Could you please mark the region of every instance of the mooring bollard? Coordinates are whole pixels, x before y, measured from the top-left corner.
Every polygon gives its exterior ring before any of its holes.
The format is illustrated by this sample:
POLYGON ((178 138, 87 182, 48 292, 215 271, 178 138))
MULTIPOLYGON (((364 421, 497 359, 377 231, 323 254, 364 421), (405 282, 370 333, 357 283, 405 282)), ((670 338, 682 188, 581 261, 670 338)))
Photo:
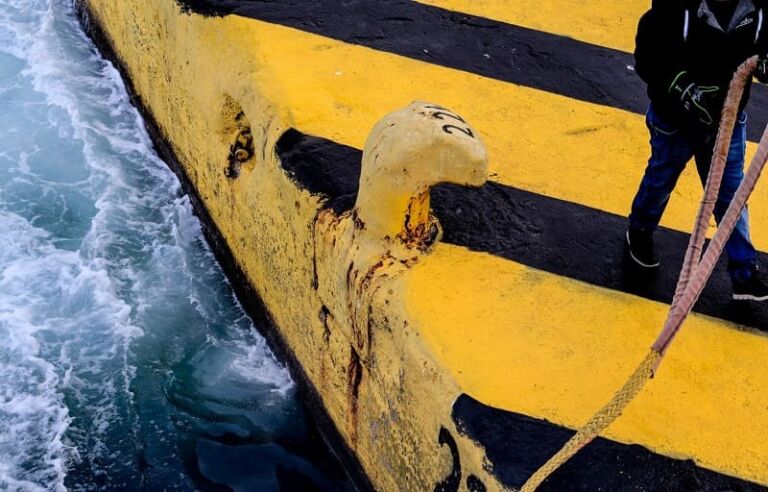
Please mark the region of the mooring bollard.
POLYGON ((349 340, 347 436, 352 447, 356 448, 358 436, 357 421, 360 393, 371 358, 372 328, 377 295, 392 295, 396 278, 413 266, 430 251, 441 235, 438 221, 430 212, 430 188, 440 183, 480 186, 486 182, 488 163, 486 150, 476 131, 460 116, 444 107, 423 102, 416 102, 387 115, 375 125, 367 140, 363 154, 360 184, 356 202, 352 210, 338 215, 332 209, 322 210, 314 224, 314 235, 316 285, 327 323, 349 340))

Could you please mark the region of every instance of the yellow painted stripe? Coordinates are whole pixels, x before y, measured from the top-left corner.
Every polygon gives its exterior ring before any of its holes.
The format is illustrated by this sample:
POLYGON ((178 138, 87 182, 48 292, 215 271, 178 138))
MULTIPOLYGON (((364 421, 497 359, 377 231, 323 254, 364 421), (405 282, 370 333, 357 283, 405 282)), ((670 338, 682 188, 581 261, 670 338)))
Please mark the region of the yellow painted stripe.
MULTIPOLYGON (((238 19, 246 43, 256 46, 270 72, 260 75, 279 95, 278 103, 293 110, 294 125, 300 130, 361 148, 371 127, 384 114, 417 98, 445 104, 467 117, 488 143, 495 179, 519 187, 624 215, 646 161, 647 137, 641 116, 419 62, 248 19, 238 19)), ((663 320, 666 305, 544 273, 500 258, 442 244, 426 260, 403 279, 408 285, 407 306, 428 343, 466 392, 488 404, 577 427, 617 389, 650 345, 663 320)), ((694 315, 667 359, 660 376, 607 435, 620 441, 640 443, 673 457, 695 457, 700 465, 768 484, 768 391, 768 339, 736 330, 725 322, 694 315)), ((664 223, 685 231, 691 223, 700 191, 698 181, 689 173, 679 186, 664 223)), ((756 237, 768 231, 765 220, 768 200, 759 192, 752 211, 756 237)))
MULTIPOLYGON (((479 131, 489 150, 491 179, 526 190, 626 216, 649 154, 648 136, 643 117, 629 112, 575 100, 547 92, 498 81, 477 75, 433 65, 250 19, 238 18, 234 25, 242 26, 244 41, 258 47, 259 54, 272 71, 273 87, 287 107, 293 109, 294 124, 299 130, 360 148, 375 122, 385 114, 418 99, 440 103, 463 115, 479 131)), ((690 231, 702 189, 691 165, 676 188, 661 225, 684 231, 690 231)), ((768 244, 768 185, 762 182, 753 197, 751 212, 754 242, 764 250, 768 244)), ((749 156, 756 147, 749 143, 749 156)))
MULTIPOLYGON (((545 419, 573 428, 579 427, 612 396, 644 356, 663 323, 668 306, 626 294, 600 288, 539 271, 485 254, 470 254, 456 246, 442 245, 408 275, 407 309, 440 361, 451 371, 463 390, 486 404, 545 419)), ((642 444, 657 452, 677 458, 694 458, 699 465, 768 485, 768 338, 737 330, 720 321, 694 314, 685 326, 662 365, 659 374, 619 420, 607 430, 606 436, 621 442, 642 444)))
POLYGON ((568 37, 594 44, 629 52, 634 52, 634 39, 638 21, 642 14, 650 8, 650 0, 602 0, 598 1, 572 0, 546 0, 534 3, 517 0, 418 0, 421 3, 470 14, 568 37))

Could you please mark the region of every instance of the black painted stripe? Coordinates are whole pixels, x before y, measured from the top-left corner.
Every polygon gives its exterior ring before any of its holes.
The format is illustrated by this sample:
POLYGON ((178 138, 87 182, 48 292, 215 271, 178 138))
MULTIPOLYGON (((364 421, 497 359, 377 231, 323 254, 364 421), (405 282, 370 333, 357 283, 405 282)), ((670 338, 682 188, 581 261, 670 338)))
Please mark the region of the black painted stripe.
MULTIPOLYGON (((671 303, 689 235, 668 229, 659 229, 656 237, 662 266, 651 274, 635 267, 624 255, 625 217, 566 201, 560 200, 492 182, 476 189, 444 184, 432 190, 432 208, 443 226, 445 242, 503 257, 538 269, 603 287, 636 295, 660 302, 671 303)), ((351 209, 357 196, 362 151, 324 139, 304 135, 291 129, 278 141, 277 150, 283 167, 301 187, 328 198, 327 206, 339 212, 351 209)), ((694 309, 697 312, 768 331, 768 303, 746 303, 732 301, 730 281, 722 259, 694 309)), ((759 263, 768 267, 768 255, 760 252, 759 263)))
MULTIPOLYGON (((635 65, 632 54, 552 34, 422 4, 408 0, 283 0, 276 2, 245 0, 178 0, 187 9, 209 15, 236 14, 415 59, 557 94, 580 100, 644 114, 648 105, 644 84, 629 67, 635 65)), ((768 111, 752 111, 748 132, 749 140, 758 141, 768 121, 768 111)), ((752 93, 752 108, 768 108, 768 88, 756 84, 752 93)))
MULTIPOLYGON (((540 491, 584 490, 623 491, 763 491, 768 490, 757 484, 718 473, 698 466, 692 460, 676 460, 655 453, 638 445, 627 445, 599 437, 582 450, 541 485, 540 491)), ((517 489, 573 435, 576 431, 523 415, 489 407, 466 395, 460 395, 453 407, 452 416, 459 432, 481 445, 492 465, 492 474, 506 486, 517 489)))

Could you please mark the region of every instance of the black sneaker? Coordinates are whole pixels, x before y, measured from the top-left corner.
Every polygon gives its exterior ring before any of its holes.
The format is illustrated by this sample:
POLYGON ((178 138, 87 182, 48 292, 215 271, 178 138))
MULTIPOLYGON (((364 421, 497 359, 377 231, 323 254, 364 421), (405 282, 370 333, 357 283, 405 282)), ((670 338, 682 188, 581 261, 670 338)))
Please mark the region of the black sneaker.
POLYGON ((626 233, 626 242, 629 253, 634 262, 645 268, 654 268, 658 267, 660 263, 657 256, 653 240, 653 233, 628 229, 626 233))
POLYGON ((739 282, 735 281, 733 283, 733 299, 743 301, 764 301, 768 300, 768 287, 762 280, 756 270, 747 280, 739 282))

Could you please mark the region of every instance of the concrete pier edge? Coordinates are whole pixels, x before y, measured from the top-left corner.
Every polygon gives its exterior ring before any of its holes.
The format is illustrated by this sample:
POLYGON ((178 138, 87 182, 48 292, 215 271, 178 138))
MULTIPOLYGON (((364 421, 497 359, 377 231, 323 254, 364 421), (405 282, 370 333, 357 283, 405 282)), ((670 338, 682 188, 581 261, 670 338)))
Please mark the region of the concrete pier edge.
POLYGON ((216 226, 197 191, 191 183, 170 145, 165 141, 153 116, 135 90, 127 71, 100 25, 88 15, 86 8, 80 1, 75 1, 77 15, 84 30, 98 48, 103 56, 111 62, 120 73, 132 102, 142 116, 146 128, 159 155, 179 179, 183 190, 190 198, 195 213, 202 225, 203 234, 225 273, 240 303, 279 360, 285 363, 302 396, 302 401, 308 410, 324 441, 341 463, 345 472, 358 491, 374 491, 373 487, 357 457, 341 436, 324 407, 316 389, 309 379, 294 353, 290 349, 256 289, 247 281, 224 238, 216 226))

